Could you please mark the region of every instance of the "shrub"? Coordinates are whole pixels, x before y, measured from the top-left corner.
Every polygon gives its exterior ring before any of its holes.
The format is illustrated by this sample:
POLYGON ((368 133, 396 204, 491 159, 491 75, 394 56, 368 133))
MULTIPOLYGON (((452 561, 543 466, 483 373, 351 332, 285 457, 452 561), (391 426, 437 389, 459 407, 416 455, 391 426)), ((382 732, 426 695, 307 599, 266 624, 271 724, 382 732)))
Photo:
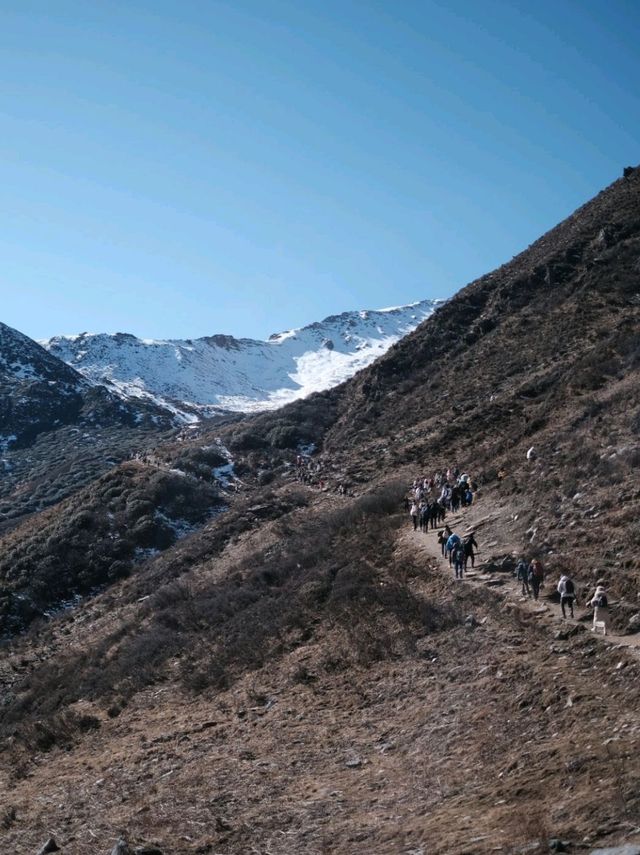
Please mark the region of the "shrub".
POLYGON ((252 450, 263 449, 267 447, 268 443, 263 437, 252 431, 248 430, 232 434, 230 441, 230 446, 233 450, 240 451, 248 451, 252 450))

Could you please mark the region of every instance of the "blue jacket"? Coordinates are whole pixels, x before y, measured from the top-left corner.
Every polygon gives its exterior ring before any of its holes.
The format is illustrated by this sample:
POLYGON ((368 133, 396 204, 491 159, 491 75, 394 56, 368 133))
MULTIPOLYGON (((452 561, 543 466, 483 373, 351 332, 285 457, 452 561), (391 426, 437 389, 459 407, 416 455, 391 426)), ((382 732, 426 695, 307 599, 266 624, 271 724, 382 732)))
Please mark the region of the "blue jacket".
POLYGON ((446 549, 451 552, 453 548, 456 544, 461 542, 460 536, 454 533, 451 534, 446 543, 446 549))

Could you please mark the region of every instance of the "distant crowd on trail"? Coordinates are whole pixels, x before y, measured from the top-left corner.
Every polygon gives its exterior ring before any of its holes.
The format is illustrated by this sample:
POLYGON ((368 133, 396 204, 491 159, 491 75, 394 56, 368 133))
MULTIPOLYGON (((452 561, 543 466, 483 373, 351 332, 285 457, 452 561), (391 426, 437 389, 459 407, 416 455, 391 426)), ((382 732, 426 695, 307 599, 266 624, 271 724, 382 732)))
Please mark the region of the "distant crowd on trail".
POLYGON ((322 459, 313 460, 310 456, 298 453, 295 459, 295 479, 304 484, 312 486, 317 486, 321 489, 324 489, 326 480, 325 463, 322 459))
POLYGON ((332 491, 344 496, 351 495, 344 480, 339 480, 335 484, 335 475, 331 461, 320 458, 314 459, 307 454, 299 453, 295 456, 294 467, 294 476, 297 481, 305 485, 316 488, 322 491, 332 491))
POLYGON ((412 484, 410 493, 405 499, 405 508, 410 514, 414 529, 426 532, 429 528, 434 529, 445 521, 447 512, 456 512, 462 507, 469 507, 474 502, 474 495, 477 491, 477 483, 466 473, 461 473, 456 466, 430 476, 415 478, 412 484))
MULTIPOLYGON (((445 521, 448 512, 456 512, 471 505, 475 500, 478 484, 466 473, 461 473, 456 466, 436 473, 432 476, 415 478, 404 501, 404 509, 409 513, 414 531, 426 532, 438 529, 437 536, 442 556, 447 559, 455 574, 455 579, 463 579, 470 560, 473 569, 478 548, 475 532, 472 528, 462 535, 455 532, 445 521)), ((545 570, 540 560, 534 557, 529 562, 522 555, 517 562, 513 574, 521 584, 522 596, 537 601, 545 582, 545 570)), ((594 595, 586 600, 585 605, 594 609, 592 630, 607 634, 609 625, 608 602, 604 581, 598 579, 594 595)), ((576 585, 567 573, 562 573, 556 587, 559 596, 563 618, 574 617, 574 608, 577 604, 576 585)))
POLYGON ((462 536, 454 532, 449 525, 444 524, 448 512, 457 513, 460 509, 472 506, 478 486, 468 473, 461 473, 458 467, 454 466, 442 471, 437 471, 433 475, 414 479, 409 494, 405 499, 405 509, 409 514, 415 531, 427 532, 445 526, 438 531, 438 541, 441 545, 442 555, 449 560, 449 564, 455 570, 455 579, 462 579, 470 561, 473 568, 475 563, 475 550, 479 549, 473 530, 462 536))

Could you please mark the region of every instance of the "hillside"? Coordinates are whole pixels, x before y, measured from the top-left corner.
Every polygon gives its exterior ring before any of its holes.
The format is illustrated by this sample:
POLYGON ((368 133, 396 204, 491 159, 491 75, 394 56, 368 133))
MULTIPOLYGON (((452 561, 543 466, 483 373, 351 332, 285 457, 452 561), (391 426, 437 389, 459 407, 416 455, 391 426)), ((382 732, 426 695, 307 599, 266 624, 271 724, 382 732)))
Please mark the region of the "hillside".
POLYGON ((58 336, 42 343, 46 349, 93 381, 107 384, 126 400, 148 398, 181 414, 188 420, 222 411, 248 412, 275 409, 289 402, 336 385, 368 365, 431 314, 441 301, 424 300, 412 305, 376 311, 347 312, 304 327, 272 335, 267 342, 218 334, 194 340, 143 340, 129 334, 82 334, 75 336, 58 336))
MULTIPOLYGON (((3 584, 20 593, 12 568, 42 567, 52 543, 74 539, 87 556, 83 571, 98 567, 88 550, 104 555, 110 532, 128 536, 139 509, 150 537, 163 536, 152 524, 193 505, 192 531, 103 580, 109 586, 4 644, 0 666, 4 700, 0 725, 0 777, 7 847, 20 855, 33 852, 53 833, 66 855, 109 851, 118 837, 168 853, 387 853, 451 855, 583 850, 639 840, 640 673, 635 616, 640 610, 638 439, 640 428, 640 169, 614 184, 502 268, 467 286, 376 362, 348 382, 272 413, 183 434, 142 459, 119 466, 77 496, 77 506, 63 503, 31 518, 0 541, 6 555, 3 584), (476 574, 457 584, 438 560, 436 535, 411 531, 402 500, 414 478, 456 464, 470 472, 478 484, 473 506, 450 520, 457 530, 476 529, 481 551, 476 574), (509 572, 518 553, 542 559, 550 578, 537 604, 520 598, 509 572), (583 605, 598 578, 608 585, 613 636, 608 642, 585 631, 591 616, 583 605), (561 622, 551 596, 561 569, 573 573, 579 597, 578 620, 561 622), (293 463, 301 443, 314 443, 312 483, 296 481, 293 463), (233 456, 227 463, 206 458, 213 448, 233 456), (171 486, 170 469, 181 470, 181 491, 171 486), (84 526, 81 507, 98 517, 84 526), (159 477, 169 490, 151 493, 159 477), (225 512, 210 514, 220 499, 225 512)), ((45 609, 47 579, 31 595, 45 609)))
POLYGON ((0 531, 13 524, 16 519, 53 505, 136 452, 157 444, 161 436, 169 436, 175 429, 173 416, 149 401, 124 401, 103 386, 88 380, 28 337, 4 324, 0 324, 0 503, 0 531))
POLYGON ((0 451, 12 446, 28 444, 39 433, 65 423, 75 422, 79 419, 90 385, 74 370, 50 354, 30 339, 4 324, 0 324, 0 451))

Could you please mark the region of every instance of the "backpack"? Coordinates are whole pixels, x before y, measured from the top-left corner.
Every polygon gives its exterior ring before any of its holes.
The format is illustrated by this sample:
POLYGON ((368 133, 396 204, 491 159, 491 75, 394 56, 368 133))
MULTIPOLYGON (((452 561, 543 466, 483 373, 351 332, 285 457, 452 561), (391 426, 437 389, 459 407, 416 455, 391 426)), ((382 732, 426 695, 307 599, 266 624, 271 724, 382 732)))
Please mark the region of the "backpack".
POLYGON ((564 587, 564 591, 566 596, 574 594, 575 590, 573 581, 570 579, 566 579, 564 587))
POLYGON ((595 600, 595 606, 599 608, 604 608, 608 607, 608 602, 607 598, 605 594, 601 593, 595 600))
POLYGON ((543 570, 540 564, 534 564, 532 563, 529 570, 529 578, 541 580, 543 579, 543 570))

